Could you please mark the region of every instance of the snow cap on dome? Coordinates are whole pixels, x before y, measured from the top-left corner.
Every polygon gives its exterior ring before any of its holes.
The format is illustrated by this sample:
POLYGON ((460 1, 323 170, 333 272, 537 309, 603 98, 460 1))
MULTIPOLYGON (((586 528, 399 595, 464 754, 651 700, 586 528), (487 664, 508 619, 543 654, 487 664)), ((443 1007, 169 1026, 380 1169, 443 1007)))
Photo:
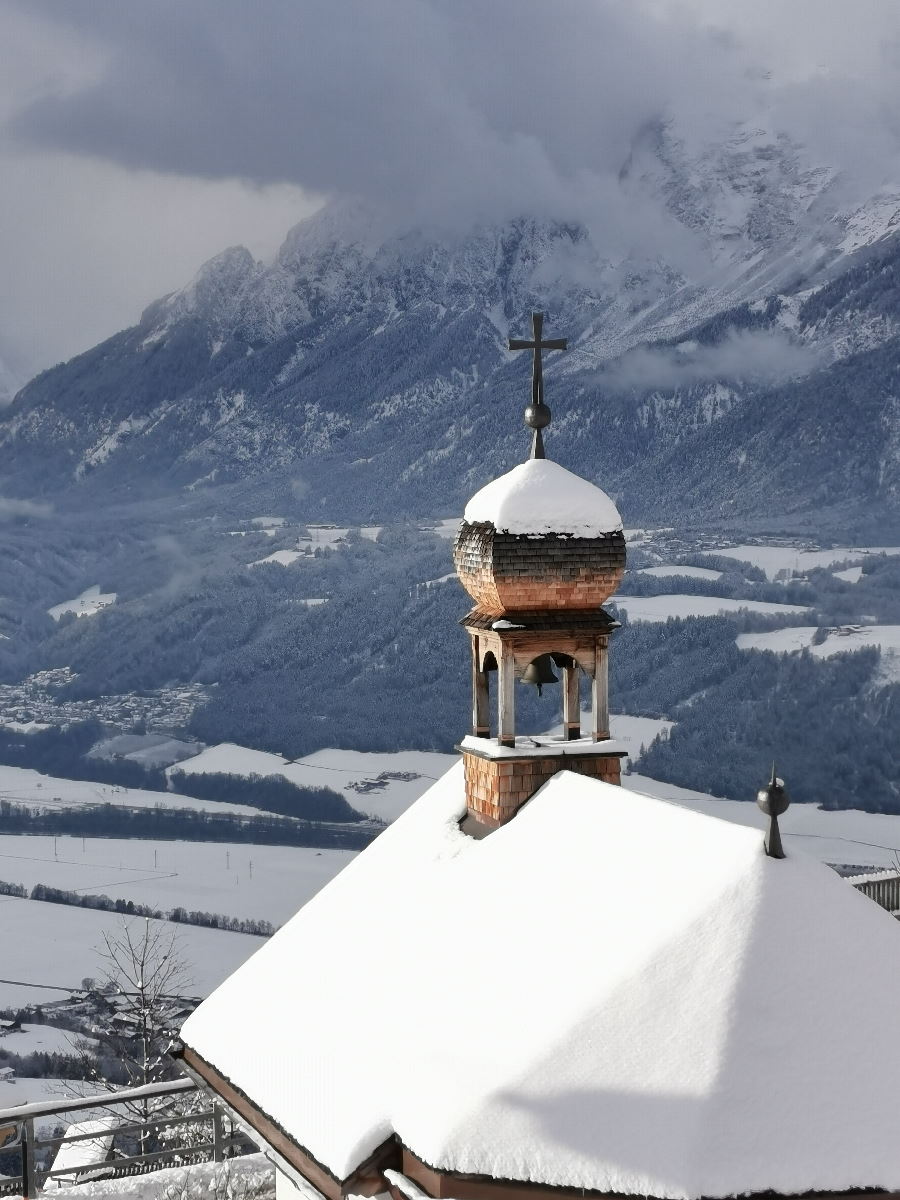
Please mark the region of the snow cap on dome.
POLYGON ((622 519, 613 501, 599 488, 556 463, 545 459, 531 459, 486 485, 467 504, 463 518, 469 523, 490 522, 498 532, 514 534, 561 534, 585 538, 594 538, 622 530, 622 519))

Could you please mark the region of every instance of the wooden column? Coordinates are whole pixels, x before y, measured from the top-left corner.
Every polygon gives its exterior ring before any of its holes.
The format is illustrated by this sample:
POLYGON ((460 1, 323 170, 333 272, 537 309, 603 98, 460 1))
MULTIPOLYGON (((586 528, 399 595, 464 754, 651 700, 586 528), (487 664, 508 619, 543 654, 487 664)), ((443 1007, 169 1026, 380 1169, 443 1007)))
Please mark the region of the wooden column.
POLYGON ((570 741, 579 739, 581 735, 580 718, 579 667, 573 662, 573 666, 563 668, 563 719, 565 738, 570 741))
POLYGON ((515 661, 511 650, 504 644, 501 650, 498 674, 498 740, 501 745, 515 746, 515 661))
POLYGON ((605 646, 597 644, 595 654, 595 666, 592 684, 592 739, 597 742, 609 738, 608 672, 608 660, 605 646))
POLYGON ((473 646, 472 673, 473 703, 473 735, 477 737, 490 738, 489 686, 488 673, 479 669, 477 642, 473 646))

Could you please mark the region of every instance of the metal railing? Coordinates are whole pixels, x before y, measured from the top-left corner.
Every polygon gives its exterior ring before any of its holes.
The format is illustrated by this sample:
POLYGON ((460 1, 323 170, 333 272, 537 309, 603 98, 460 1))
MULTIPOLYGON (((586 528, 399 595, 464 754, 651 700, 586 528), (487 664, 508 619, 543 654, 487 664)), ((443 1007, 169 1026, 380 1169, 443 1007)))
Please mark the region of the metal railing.
POLYGON ((855 876, 849 876, 848 881, 861 892, 895 915, 900 911, 900 873, 895 869, 888 869, 855 876))
POLYGON ((91 1095, 31 1103, 0 1110, 0 1154, 19 1151, 21 1167, 18 1176, 0 1177, 0 1196, 37 1197, 48 1182, 58 1181, 58 1185, 141 1174, 168 1167, 220 1161, 255 1147, 244 1133, 233 1127, 222 1105, 209 1099, 198 1111, 175 1113, 163 1109, 137 1120, 133 1106, 194 1093, 200 1100, 208 1098, 189 1078, 91 1095), (53 1117, 80 1111, 95 1113, 100 1110, 118 1117, 106 1129, 48 1137, 40 1136, 40 1127, 53 1117), (124 1142, 126 1148, 111 1148, 105 1160, 55 1168, 60 1146, 100 1140, 106 1137, 124 1142), (160 1132, 168 1130, 174 1140, 160 1147, 160 1132), (137 1154, 127 1152, 128 1141, 136 1142, 141 1149, 137 1154))

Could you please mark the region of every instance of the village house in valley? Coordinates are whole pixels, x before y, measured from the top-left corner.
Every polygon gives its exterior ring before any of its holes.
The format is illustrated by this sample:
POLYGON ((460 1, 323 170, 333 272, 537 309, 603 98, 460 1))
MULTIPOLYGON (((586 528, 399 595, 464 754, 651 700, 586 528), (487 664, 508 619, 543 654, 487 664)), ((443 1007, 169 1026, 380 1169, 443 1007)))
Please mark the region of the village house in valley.
POLYGON ((622 747, 610 738, 606 667, 617 624, 603 609, 626 566, 622 521, 608 495, 544 456, 543 433, 551 417, 543 396, 542 351, 566 346, 545 341, 536 315, 531 339, 510 344, 534 352, 531 458, 483 488, 467 506, 455 547, 456 570, 476 605, 463 621, 471 645, 472 728, 461 742, 461 760, 206 1000, 184 1023, 179 1054, 183 1068, 220 1098, 276 1163, 279 1199, 358 1196, 482 1200, 587 1195, 690 1200, 735 1196, 837 1195, 871 1189, 900 1195, 900 1150, 892 1092, 900 1073, 900 942, 895 919, 824 866, 799 854, 781 858, 776 819, 784 795, 772 778, 769 835, 618 787, 622 747), (527 735, 516 726, 515 699, 519 682, 561 687, 565 718, 559 736, 527 735), (589 681, 589 718, 581 715, 580 680, 589 681))

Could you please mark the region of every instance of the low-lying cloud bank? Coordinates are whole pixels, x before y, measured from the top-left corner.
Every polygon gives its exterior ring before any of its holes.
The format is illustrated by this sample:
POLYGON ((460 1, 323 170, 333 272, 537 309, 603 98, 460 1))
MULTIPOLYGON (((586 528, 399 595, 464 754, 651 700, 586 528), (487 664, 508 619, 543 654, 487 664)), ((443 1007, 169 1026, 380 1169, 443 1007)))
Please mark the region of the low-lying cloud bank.
POLYGON ((602 370, 599 382, 613 390, 668 390, 716 380, 764 385, 773 385, 804 376, 823 364, 823 356, 817 349, 799 344, 780 331, 743 330, 731 332, 721 341, 713 345, 685 342, 673 347, 638 347, 602 370))
POLYGON ((0 496, 0 523, 17 519, 34 518, 44 519, 50 517, 54 511, 51 504, 23 499, 7 498, 0 496))

